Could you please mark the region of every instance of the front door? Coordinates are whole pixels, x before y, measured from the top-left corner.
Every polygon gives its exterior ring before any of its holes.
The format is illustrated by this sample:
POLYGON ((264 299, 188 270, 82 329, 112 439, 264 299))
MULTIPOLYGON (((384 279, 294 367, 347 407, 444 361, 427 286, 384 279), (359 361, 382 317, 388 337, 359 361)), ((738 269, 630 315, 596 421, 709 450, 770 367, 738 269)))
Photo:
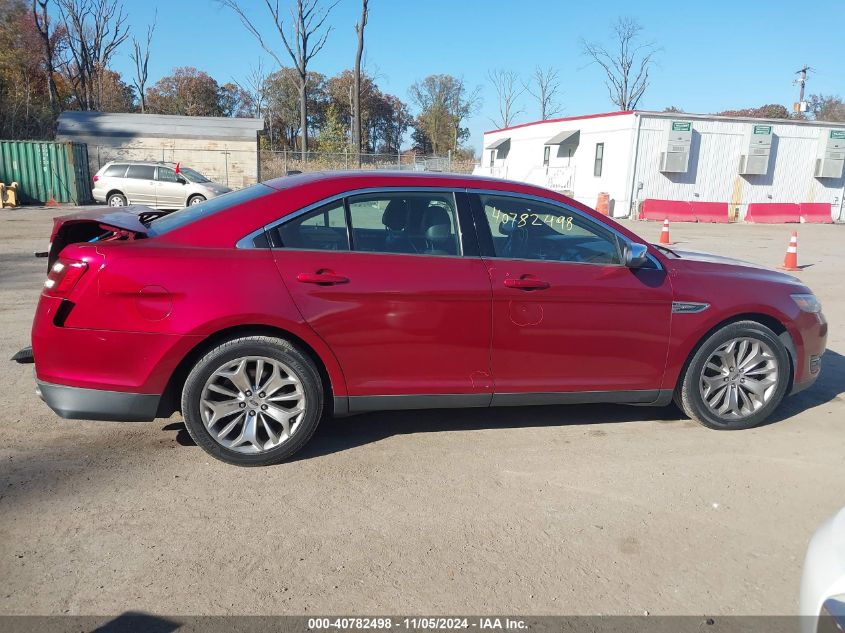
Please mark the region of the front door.
MULTIPOLYGON (((482 234, 482 249, 493 287, 493 333, 492 370, 495 382, 494 403, 511 404, 508 394, 586 392, 643 392, 642 399, 649 400, 648 391, 660 389, 668 349, 672 294, 667 274, 653 261, 650 268, 632 270, 622 264, 617 234, 596 220, 567 207, 530 198, 501 195, 472 194, 471 199, 482 234)), ((638 400, 637 394, 620 395, 619 400, 638 400)))
POLYGON ((180 209, 184 207, 186 203, 186 186, 184 182, 179 180, 175 170, 167 167, 157 166, 156 185, 156 206, 163 209, 180 209))
POLYGON ((278 270, 303 317, 333 350, 345 374, 352 411, 356 410, 356 398, 369 398, 366 408, 407 408, 434 406, 486 406, 490 400, 491 288, 485 265, 479 256, 463 256, 456 198, 451 191, 407 192, 392 190, 336 200, 281 224, 269 233, 278 270), (377 403, 373 400, 380 396, 393 396, 377 403))

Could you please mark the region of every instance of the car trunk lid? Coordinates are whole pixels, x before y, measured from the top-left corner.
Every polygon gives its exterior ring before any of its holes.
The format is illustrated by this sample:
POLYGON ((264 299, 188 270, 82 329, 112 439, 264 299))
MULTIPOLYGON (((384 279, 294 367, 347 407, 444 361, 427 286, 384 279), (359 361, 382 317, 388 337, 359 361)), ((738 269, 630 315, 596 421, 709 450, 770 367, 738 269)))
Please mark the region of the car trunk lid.
POLYGON ((104 210, 101 206, 75 213, 54 218, 48 254, 48 269, 53 265, 61 251, 69 244, 84 242, 119 241, 128 241, 146 238, 149 234, 149 228, 143 223, 162 214, 142 206, 131 206, 121 210, 112 209, 104 210))

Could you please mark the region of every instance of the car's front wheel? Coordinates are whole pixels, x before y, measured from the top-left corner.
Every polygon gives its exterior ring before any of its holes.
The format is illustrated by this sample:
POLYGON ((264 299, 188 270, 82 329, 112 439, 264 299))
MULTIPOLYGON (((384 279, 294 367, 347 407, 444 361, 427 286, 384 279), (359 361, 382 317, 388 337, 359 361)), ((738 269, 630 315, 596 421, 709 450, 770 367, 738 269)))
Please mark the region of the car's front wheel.
POLYGON ((199 360, 188 375, 182 394, 182 411, 187 429, 196 443, 215 458, 240 466, 258 466, 278 463, 300 450, 312 436, 322 416, 323 393, 320 375, 310 358, 286 340, 265 336, 249 336, 228 341, 212 349, 199 360))
POLYGON ((207 200, 206 199, 205 197, 199 194, 198 194, 189 198, 188 202, 188 206, 191 206, 199 204, 207 200))
POLYGON ((785 397, 791 378, 791 368, 789 354, 781 340, 771 329, 755 321, 740 321, 729 324, 715 332, 704 341, 690 360, 675 393, 676 404, 689 416, 703 425, 713 429, 736 430, 754 427, 764 422, 785 397))

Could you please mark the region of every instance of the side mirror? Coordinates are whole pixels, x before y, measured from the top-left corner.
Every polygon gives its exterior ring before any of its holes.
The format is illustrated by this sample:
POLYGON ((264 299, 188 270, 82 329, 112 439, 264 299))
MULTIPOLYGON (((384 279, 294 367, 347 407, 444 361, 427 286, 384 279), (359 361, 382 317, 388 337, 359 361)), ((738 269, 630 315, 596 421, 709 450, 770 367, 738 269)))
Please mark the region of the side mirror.
POLYGON ((647 260, 647 255, 648 249, 646 245, 632 242, 626 242, 623 249, 624 253, 624 262, 627 267, 632 268, 639 268, 646 264, 647 260))
POLYGON ((182 176, 181 175, 177 175, 176 177, 177 181, 178 182, 183 185, 187 184, 187 180, 182 176))

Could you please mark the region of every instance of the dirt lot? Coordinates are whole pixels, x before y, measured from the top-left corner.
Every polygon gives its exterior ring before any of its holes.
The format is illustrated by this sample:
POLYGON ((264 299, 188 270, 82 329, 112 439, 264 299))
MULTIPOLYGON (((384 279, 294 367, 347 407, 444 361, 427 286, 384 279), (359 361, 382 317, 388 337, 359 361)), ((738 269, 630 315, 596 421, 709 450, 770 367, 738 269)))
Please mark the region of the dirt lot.
MULTIPOLYGON (((130 610, 169 614, 460 613, 574 614, 790 614, 796 611, 801 564, 807 541, 818 524, 845 503, 842 457, 845 444, 845 329, 845 296, 842 292, 845 227, 800 226, 800 263, 810 266, 798 274, 819 294, 832 327, 821 378, 814 388, 786 401, 773 423, 748 432, 714 432, 682 419, 674 409, 592 406, 373 414, 324 423, 297 461, 266 469, 239 469, 212 460, 191 443, 178 418, 146 424, 61 421, 33 393, 32 368, 4 361, 29 342, 29 327, 46 266, 30 254, 45 247, 53 212, 41 210, 0 211, 0 409, 4 413, 0 464, 0 614, 115 614, 130 610)), ((682 246, 778 265, 793 226, 674 225, 671 234, 682 246)), ((637 223, 636 231, 656 241, 660 225, 637 223)))

